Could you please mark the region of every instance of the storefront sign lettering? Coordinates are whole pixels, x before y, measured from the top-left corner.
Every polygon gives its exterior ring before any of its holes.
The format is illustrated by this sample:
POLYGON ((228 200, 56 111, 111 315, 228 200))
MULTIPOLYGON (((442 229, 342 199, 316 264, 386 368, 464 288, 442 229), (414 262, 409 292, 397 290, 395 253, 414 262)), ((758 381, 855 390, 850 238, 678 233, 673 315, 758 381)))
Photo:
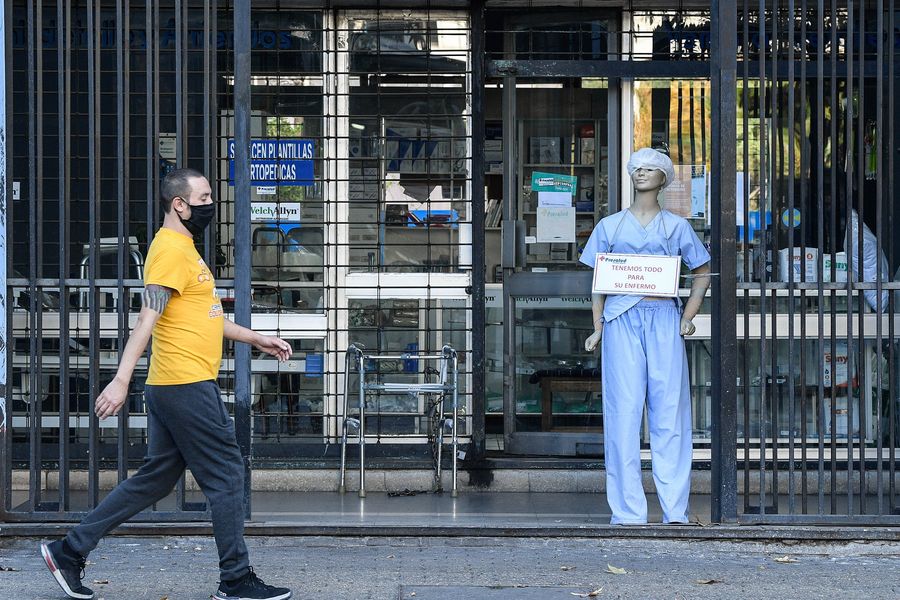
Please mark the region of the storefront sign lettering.
MULTIPOLYGON (((277 140, 260 139, 251 141, 250 152, 250 177, 252 185, 277 185, 312 186, 314 182, 314 142, 310 140, 277 140)), ((228 144, 229 168, 229 184, 234 185, 235 176, 234 157, 234 139, 229 139, 228 144)))
POLYGON ((577 188, 577 177, 563 174, 547 173, 536 171, 532 173, 531 188, 533 191, 544 192, 567 192, 574 196, 577 188))

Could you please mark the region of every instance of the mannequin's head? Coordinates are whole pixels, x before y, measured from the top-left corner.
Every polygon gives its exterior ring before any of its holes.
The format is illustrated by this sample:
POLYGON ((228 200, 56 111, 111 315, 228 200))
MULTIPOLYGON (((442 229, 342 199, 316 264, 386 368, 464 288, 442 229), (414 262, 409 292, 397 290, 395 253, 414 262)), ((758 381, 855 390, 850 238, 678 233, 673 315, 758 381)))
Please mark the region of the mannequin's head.
POLYGON ((666 155, 650 148, 643 148, 634 152, 627 163, 627 169, 631 177, 636 192, 646 192, 663 189, 672 183, 675 177, 674 167, 670 158, 666 155))

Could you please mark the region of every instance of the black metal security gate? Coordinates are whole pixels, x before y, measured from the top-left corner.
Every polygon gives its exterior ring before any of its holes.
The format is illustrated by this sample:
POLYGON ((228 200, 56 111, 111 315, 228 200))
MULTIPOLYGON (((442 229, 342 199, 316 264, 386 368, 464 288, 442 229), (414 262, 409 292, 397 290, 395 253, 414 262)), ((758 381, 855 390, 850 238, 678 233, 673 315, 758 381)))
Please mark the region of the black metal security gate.
MULTIPOLYGON (((899 37, 894 0, 740 0, 684 9, 679 1, 634 9, 628 2, 607 35, 616 40, 608 60, 540 60, 514 60, 474 61, 472 67, 473 199, 483 199, 484 78, 566 76, 605 79, 623 95, 619 106, 632 104, 624 93, 634 81, 691 79, 709 87, 699 101, 702 127, 690 129, 709 160, 709 233, 715 276, 710 308, 712 520, 778 523, 897 523, 900 500, 896 463, 900 422, 900 356, 897 305, 900 295, 900 229, 897 225, 894 148, 900 148, 894 117, 900 107, 895 90, 899 37), (637 13, 660 16, 651 31, 632 26, 637 13), (635 42, 643 36, 652 42, 646 56, 635 42)), ((2 0, 6 94, 0 170, 8 174, 0 209, 5 251, 4 363, 0 363, 0 520, 73 520, 98 503, 107 478, 122 481, 146 451, 142 388, 134 386, 122 418, 112 426, 91 416, 92 400, 111 377, 138 309, 144 250, 160 221, 155 200, 161 175, 177 163, 207 172, 215 189, 227 170, 227 139, 235 138, 233 203, 224 222, 202 242, 206 261, 216 269, 218 285, 234 297, 235 320, 246 325, 250 319, 251 227, 249 219, 250 53, 262 34, 251 29, 250 0, 2 0)), ((227 353, 239 442, 250 470, 250 350, 243 345, 227 353)), ((175 496, 142 517, 157 520, 200 519, 206 514, 182 481, 175 496)), ((474 203, 474 265, 484 263, 484 206, 474 203)), ((473 308, 474 363, 484 360, 484 306, 473 308)), ((688 101, 655 94, 652 101, 677 107, 677 137, 683 139, 681 110, 693 112, 693 87, 688 101)), ((485 273, 474 269, 472 304, 484 302, 485 273)), ((490 1, 473 7, 473 29, 481 34, 490 1)), ((473 435, 484 437, 484 397, 478 397, 473 435)), ((366 67, 347 54, 346 81, 366 67)), ((472 55, 482 57, 485 39, 471 40, 472 55)), ((337 85, 334 106, 353 99, 337 85)), ((363 41, 381 38, 358 35, 356 53, 366 54, 363 41)), ((485 395, 484 380, 474 377, 475 396, 485 395)), ((416 70, 395 66, 398 82, 416 70)), ((377 244, 365 271, 374 273, 377 244)))
MULTIPOLYGON (((228 31, 217 30, 221 2, 101 0, 27 2, 9 1, 4 6, 6 82, 9 92, 4 153, 8 160, 5 212, 8 240, 6 259, 6 381, 0 437, 0 520, 72 520, 98 504, 103 480, 122 480, 139 464, 147 448, 142 386, 135 380, 120 418, 101 423, 92 413, 93 399, 113 376, 129 332, 140 309, 144 252, 161 220, 157 200, 160 178, 175 165, 194 167, 208 175, 214 187, 220 174, 220 113, 233 115, 226 128, 235 139, 235 222, 221 224, 234 232, 234 260, 217 256, 215 235, 207 234, 200 251, 219 277, 217 287, 234 290, 236 322, 249 326, 249 267, 249 209, 249 145, 250 35, 249 0, 228 2, 234 26, 228 31)), ((247 465, 246 504, 249 515, 249 348, 234 349, 234 403, 238 440, 247 465)), ((196 501, 182 477, 174 495, 141 515, 140 519, 172 521, 206 519, 206 503, 196 501)))
POLYGON ((737 310, 740 341, 735 355, 739 397, 737 425, 743 522, 807 522, 898 523, 898 501, 896 459, 900 390, 898 386, 898 243, 894 148, 898 147, 894 116, 898 108, 895 91, 898 38, 894 1, 803 1, 744 2, 738 22, 737 226, 737 310))

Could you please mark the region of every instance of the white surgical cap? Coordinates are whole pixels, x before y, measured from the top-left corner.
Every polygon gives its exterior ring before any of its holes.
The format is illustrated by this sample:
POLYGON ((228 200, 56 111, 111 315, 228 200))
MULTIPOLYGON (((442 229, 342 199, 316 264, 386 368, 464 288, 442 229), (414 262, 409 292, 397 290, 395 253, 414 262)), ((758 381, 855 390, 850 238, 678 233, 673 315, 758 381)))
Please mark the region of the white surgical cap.
POLYGON ((665 154, 650 148, 643 148, 634 152, 631 156, 627 164, 627 170, 630 176, 639 168, 649 169, 662 171, 665 177, 663 188, 667 187, 675 180, 675 172, 673 164, 670 158, 665 154))

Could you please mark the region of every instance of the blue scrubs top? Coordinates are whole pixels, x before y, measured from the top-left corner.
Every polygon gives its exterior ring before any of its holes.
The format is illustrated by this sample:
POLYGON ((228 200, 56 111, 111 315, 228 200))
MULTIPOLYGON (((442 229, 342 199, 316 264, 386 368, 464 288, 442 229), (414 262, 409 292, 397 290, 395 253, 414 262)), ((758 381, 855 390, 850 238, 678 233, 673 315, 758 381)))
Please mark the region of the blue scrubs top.
MULTIPOLYGON (((625 209, 601 220, 595 227, 580 257, 580 262, 594 269, 597 253, 645 254, 654 255, 680 255, 687 267, 692 270, 707 263, 711 260, 709 253, 690 225, 687 220, 668 211, 662 209, 644 228, 630 210, 625 209)), ((638 303, 643 296, 637 295, 606 295, 603 316, 606 321, 611 321, 638 303)))

